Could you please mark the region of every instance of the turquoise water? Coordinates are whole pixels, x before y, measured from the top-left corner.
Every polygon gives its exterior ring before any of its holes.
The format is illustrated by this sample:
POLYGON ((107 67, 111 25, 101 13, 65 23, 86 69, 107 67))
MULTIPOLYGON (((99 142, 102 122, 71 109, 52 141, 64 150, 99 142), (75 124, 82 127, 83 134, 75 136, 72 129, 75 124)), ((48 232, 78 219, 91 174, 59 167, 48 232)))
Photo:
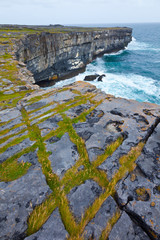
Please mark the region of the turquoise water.
POLYGON ((107 93, 112 94, 118 97, 123 97, 129 99, 135 99, 135 100, 148 102, 160 104, 160 24, 126 24, 122 26, 128 26, 133 28, 133 37, 132 41, 125 50, 121 51, 117 53, 109 54, 105 54, 102 58, 98 58, 90 64, 87 67, 85 72, 71 79, 66 80, 58 82, 54 87, 64 86, 65 85, 79 80, 83 80, 86 75, 94 74, 94 73, 107 75, 103 78, 103 82, 99 82, 95 80, 90 83, 94 84, 98 88, 106 92, 107 93))

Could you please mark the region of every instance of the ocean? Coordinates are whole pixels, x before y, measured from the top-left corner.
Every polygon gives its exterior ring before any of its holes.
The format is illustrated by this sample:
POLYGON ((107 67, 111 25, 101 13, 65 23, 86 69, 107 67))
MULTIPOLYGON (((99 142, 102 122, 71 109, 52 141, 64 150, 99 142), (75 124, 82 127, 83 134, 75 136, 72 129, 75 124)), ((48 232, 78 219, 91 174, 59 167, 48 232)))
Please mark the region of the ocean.
POLYGON ((117 97, 121 97, 129 99, 133 99, 142 102, 149 102, 153 103, 160 104, 160 23, 149 24, 122 24, 100 25, 95 25, 100 27, 119 26, 125 26, 133 28, 132 41, 125 50, 122 50, 116 53, 106 54, 102 57, 95 60, 91 63, 86 66, 86 71, 73 78, 62 81, 56 83, 53 87, 61 87, 68 84, 72 83, 76 81, 83 80, 87 75, 96 74, 103 74, 107 75, 103 78, 103 82, 99 82, 96 80, 90 82, 103 91, 109 94, 111 94, 117 97))

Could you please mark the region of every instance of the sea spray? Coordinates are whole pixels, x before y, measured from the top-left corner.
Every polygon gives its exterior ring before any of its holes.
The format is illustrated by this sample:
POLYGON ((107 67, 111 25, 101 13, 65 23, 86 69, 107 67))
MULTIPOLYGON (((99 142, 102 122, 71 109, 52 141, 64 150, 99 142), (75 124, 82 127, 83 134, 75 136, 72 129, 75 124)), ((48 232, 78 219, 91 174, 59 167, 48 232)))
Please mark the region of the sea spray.
POLYGON ((136 24, 133 28, 134 29, 132 41, 125 49, 118 52, 109 54, 105 54, 102 58, 98 58, 86 67, 86 71, 73 78, 63 81, 57 82, 53 87, 61 87, 68 84, 72 83, 75 81, 83 81, 86 75, 98 74, 100 75, 104 74, 107 75, 103 78, 103 82, 99 82, 96 80, 90 82, 103 91, 107 93, 115 95, 117 97, 122 97, 132 99, 160 104, 160 44, 158 41, 158 37, 160 34, 157 30, 157 25, 152 26, 148 25, 148 32, 146 32, 146 26, 136 24))

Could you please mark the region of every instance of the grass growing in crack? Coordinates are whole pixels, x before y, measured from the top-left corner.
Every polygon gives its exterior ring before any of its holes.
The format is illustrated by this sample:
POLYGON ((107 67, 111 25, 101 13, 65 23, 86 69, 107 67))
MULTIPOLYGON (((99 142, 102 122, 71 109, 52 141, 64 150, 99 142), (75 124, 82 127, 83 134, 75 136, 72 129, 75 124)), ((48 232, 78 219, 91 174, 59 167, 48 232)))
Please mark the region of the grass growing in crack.
POLYGON ((22 142, 24 141, 22 140, 26 140, 24 139, 28 138, 28 135, 24 135, 26 136, 22 136, 12 140, 13 141, 9 143, 4 146, 0 149, 0 154, 6 151, 7 151, 7 149, 16 145, 22 142))
POLYGON ((42 204, 35 207, 33 212, 30 215, 28 220, 28 224, 27 235, 29 235, 33 234, 38 231, 43 224, 47 221, 49 217, 55 209, 57 206, 56 201, 54 199, 54 194, 52 193, 42 204))
POLYGON ((99 210, 102 205, 107 198, 111 195, 113 195, 115 191, 115 187, 119 180, 120 180, 124 177, 125 177, 128 172, 133 171, 136 165, 134 163, 139 155, 140 155, 142 150, 144 146, 144 143, 140 142, 137 146, 132 148, 129 153, 124 156, 123 157, 123 164, 120 168, 119 170, 114 176, 110 182, 108 182, 108 184, 105 189, 105 192, 101 194, 99 198, 96 199, 92 205, 86 211, 83 218, 82 218, 80 223, 77 228, 77 235, 80 236, 84 230, 85 226, 89 223, 99 210))
MULTIPOLYGON (((17 136, 25 132, 26 129, 24 129, 20 130, 18 133, 12 134, 11 134, 2 138, 0 138, 0 144, 1 144, 13 137, 17 136)), ((1 137, 1 133, 0 135, 1 137)), ((9 132, 9 131, 8 130, 8 132, 9 132)))
POLYGON ((110 218, 105 229, 103 231, 101 235, 99 240, 104 240, 108 239, 110 233, 112 229, 115 224, 119 219, 121 215, 120 211, 118 208, 116 212, 112 217, 113 218, 110 218))
POLYGON ((115 152, 117 148, 121 145, 123 141, 123 137, 121 135, 117 140, 108 146, 107 147, 104 153, 104 154, 101 155, 96 159, 97 160, 92 163, 94 167, 98 167, 100 165, 110 156, 114 153, 114 150, 115 152))
MULTIPOLYGON (((29 132, 30 139, 34 141, 35 139, 38 148, 38 152, 37 153, 38 157, 38 161, 41 163, 42 171, 46 178, 47 183, 51 189, 52 189, 55 201, 59 208, 60 214, 66 228, 69 233, 72 234, 73 230, 76 226, 75 225, 74 218, 71 213, 69 209, 69 206, 68 201, 64 193, 61 189, 61 185, 58 176, 52 172, 51 163, 48 158, 50 154, 46 152, 46 150, 45 145, 41 136, 41 133, 39 129, 36 125, 30 125, 30 123, 28 115, 25 109, 24 108, 20 111, 22 112, 23 120, 26 124, 29 132), (71 226, 68 224, 72 223, 71 226)), ((31 215, 28 220, 28 229, 27 233, 30 234, 33 232, 37 231, 41 226, 48 218, 50 216, 51 212, 50 210, 46 210, 44 215, 41 216, 41 220, 37 225, 37 218, 38 212, 42 210, 42 208, 47 204, 41 205, 41 207, 35 209, 31 215)), ((51 205, 51 210, 53 209, 51 205)))
POLYGON ((31 165, 30 163, 18 163, 15 159, 14 161, 7 163, 9 162, 4 162, 1 164, 0 165, 0 181, 2 181, 7 182, 12 181, 21 177, 26 174, 31 165))

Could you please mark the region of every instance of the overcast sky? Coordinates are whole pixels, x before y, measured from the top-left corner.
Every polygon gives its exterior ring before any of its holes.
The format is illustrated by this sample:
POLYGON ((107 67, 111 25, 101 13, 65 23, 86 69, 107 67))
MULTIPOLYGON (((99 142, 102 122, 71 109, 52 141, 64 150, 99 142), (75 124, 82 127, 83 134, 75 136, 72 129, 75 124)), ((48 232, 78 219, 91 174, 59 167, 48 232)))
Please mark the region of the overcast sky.
POLYGON ((42 24, 46 25, 51 24, 80 24, 117 23, 125 23, 148 22, 160 22, 160 0, 81 0, 75 1, 77 0, 0 0, 0 23, 3 24, 7 23, 16 24, 42 24))

